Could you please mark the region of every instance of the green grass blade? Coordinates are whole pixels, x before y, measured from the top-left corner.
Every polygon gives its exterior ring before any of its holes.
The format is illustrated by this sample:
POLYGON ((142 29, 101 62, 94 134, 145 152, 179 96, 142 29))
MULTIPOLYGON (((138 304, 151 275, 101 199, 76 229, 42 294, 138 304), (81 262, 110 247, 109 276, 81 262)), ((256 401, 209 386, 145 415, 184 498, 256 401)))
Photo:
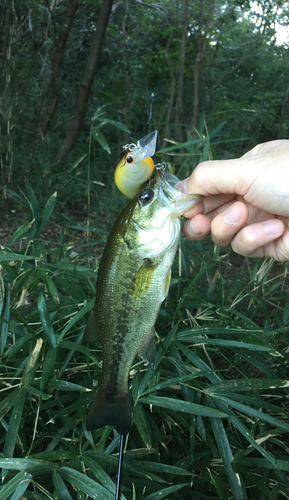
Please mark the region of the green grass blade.
POLYGON ((32 221, 25 223, 18 228, 17 229, 13 234, 11 238, 7 241, 6 246, 9 247, 16 243, 31 227, 33 223, 32 221))
MULTIPOLYGON (((21 421, 24 405, 26 393, 26 389, 22 388, 17 399, 14 404, 6 436, 4 447, 3 454, 5 458, 12 458, 14 451, 17 439, 18 432, 21 421)), ((2 483, 6 476, 8 471, 7 469, 2 468, 2 483)))
POLYGON ((42 230, 46 224, 50 217, 54 209, 56 201, 57 193, 58 192, 54 192, 50 197, 45 206, 43 210, 41 221, 38 226, 37 229, 37 236, 39 236, 40 235, 42 230))
POLYGON ((48 312, 48 311, 45 299, 42 293, 40 293, 38 300, 38 309, 44 333, 49 343, 52 348, 56 348, 57 346, 54 332, 48 312))
MULTIPOLYGON (((25 470, 32 471, 38 474, 45 474, 59 468, 58 464, 44 460, 27 458, 23 459, 17 458, 0 458, 0 467, 10 470, 21 470, 21 471, 25 470)), ((59 451, 58 454, 59 457, 59 451)))
POLYGON ((91 127, 91 134, 97 141, 100 145, 107 153, 111 154, 111 152, 108 144, 104 136, 99 131, 96 127, 91 127))
POLYGON ((234 408, 242 413, 269 423, 274 426, 284 429, 289 432, 289 425, 283 421, 259 411, 251 407, 244 405, 224 396, 216 395, 215 393, 214 398, 219 399, 229 406, 234 408))
POLYGON ((117 121, 105 118, 103 120, 104 123, 108 123, 113 125, 121 130, 125 132, 130 133, 129 129, 122 123, 117 121))
POLYGON ((182 483, 184 484, 180 484, 168 487, 148 495, 144 497, 144 500, 155 500, 164 499, 169 495, 178 491, 186 486, 189 486, 189 483, 182 483))
POLYGON ((1 488, 0 493, 0 500, 7 500, 11 494, 13 494, 10 500, 20 500, 27 488, 32 478, 31 474, 30 474, 25 471, 22 471, 17 474, 7 483, 1 488))
POLYGON ((21 388, 17 388, 7 396, 0 404, 0 419, 2 419, 6 414, 13 406, 14 404, 17 400, 22 390, 21 388))
POLYGON ((182 412, 189 413, 193 415, 210 416, 208 417, 224 418, 228 416, 226 413, 204 406, 197 404, 179 400, 171 398, 155 396, 149 397, 142 397, 139 399, 139 403, 144 403, 157 406, 163 408, 169 409, 178 412, 182 412))
POLYGON ((52 478, 53 483, 57 493, 59 499, 64 500, 73 500, 61 476, 58 471, 53 471, 52 478))
POLYGON ((148 449, 152 448, 151 430, 148 424, 144 410, 141 404, 138 402, 133 408, 133 418, 141 437, 148 449))
MULTIPOLYGON (((222 423, 219 419, 211 418, 211 423, 218 449, 222 460, 226 475, 230 484, 234 499, 237 500, 244 500, 243 490, 241 484, 239 475, 235 473, 232 467, 233 456, 231 450, 226 432, 222 423)), ((212 404, 208 399, 207 397, 208 404, 212 404)))
POLYGON ((78 488, 83 492, 90 496, 93 499, 100 500, 104 499, 109 500, 115 500, 115 495, 99 484, 92 479, 76 470, 68 467, 61 467, 59 472, 64 479, 70 483, 73 487, 78 488))
POLYGON ((38 260, 41 258, 40 257, 24 255, 10 252, 0 251, 0 262, 20 261, 34 260, 38 260))
POLYGON ((42 272, 40 269, 40 274, 45 284, 47 291, 49 294, 49 295, 56 306, 59 306, 60 302, 60 299, 58 291, 52 279, 49 274, 45 271, 42 272))
POLYGON ((44 392, 45 392, 54 372, 55 368, 56 359, 57 353, 57 348, 50 348, 46 353, 42 369, 42 375, 40 385, 40 390, 44 392))
POLYGON ((70 341, 65 340, 60 342, 59 343, 60 346, 71 350, 80 352, 84 354, 94 362, 97 366, 101 368, 101 365, 99 361, 91 352, 89 348, 82 345, 80 345, 70 341))
POLYGON ((95 300, 94 298, 93 298, 83 306, 81 310, 77 312, 77 313, 69 322, 63 330, 59 336, 57 343, 59 344, 62 340, 66 334, 85 314, 91 310, 94 304, 95 300))
MULTIPOLYGON (((86 456, 82 456, 82 458, 85 464, 90 470, 101 484, 113 495, 115 495, 116 489, 116 485, 108 475, 103 469, 96 461, 91 458, 86 456)), ((126 500, 124 496, 125 495, 121 495, 122 500, 126 500)))
POLYGON ((224 392, 226 393, 230 392, 249 391, 258 391, 264 389, 274 389, 282 387, 289 387, 289 383, 288 380, 272 379, 251 379, 245 378, 243 379, 237 379, 215 384, 213 384, 208 388, 208 392, 213 393, 220 393, 224 392))
POLYGON ((4 296, 3 305, 1 313, 1 318, 2 322, 1 326, 0 347, 0 352, 2 355, 4 351, 6 346, 8 335, 8 331, 10 315, 10 293, 9 286, 5 285, 4 288, 4 296))

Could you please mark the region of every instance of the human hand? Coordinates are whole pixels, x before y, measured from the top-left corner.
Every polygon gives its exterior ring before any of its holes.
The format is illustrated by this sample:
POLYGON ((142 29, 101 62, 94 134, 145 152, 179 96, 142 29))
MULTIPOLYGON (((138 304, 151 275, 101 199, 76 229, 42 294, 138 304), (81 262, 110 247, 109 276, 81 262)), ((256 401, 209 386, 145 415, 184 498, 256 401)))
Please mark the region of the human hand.
POLYGON ((200 203, 183 215, 190 220, 185 222, 183 229, 185 236, 190 240, 199 240, 210 234, 213 241, 220 247, 226 247, 230 245, 235 252, 244 256, 257 257, 272 257, 279 261, 289 261, 289 140, 277 140, 258 145, 238 159, 219 161, 207 161, 198 165, 189 178, 181 182, 183 192, 201 194, 205 196, 200 203))

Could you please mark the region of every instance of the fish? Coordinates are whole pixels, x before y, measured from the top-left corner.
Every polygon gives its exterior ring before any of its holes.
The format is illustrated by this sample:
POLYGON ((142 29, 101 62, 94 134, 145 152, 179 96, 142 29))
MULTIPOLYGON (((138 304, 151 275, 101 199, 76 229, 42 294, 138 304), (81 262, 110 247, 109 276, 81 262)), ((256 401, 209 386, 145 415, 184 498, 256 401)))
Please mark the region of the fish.
POLYGON ((139 190, 142 184, 150 178, 154 171, 155 164, 151 157, 155 154, 157 135, 157 131, 153 131, 135 144, 129 144, 123 147, 123 152, 117 161, 114 174, 114 181, 119 190, 129 198, 133 198, 139 190))
POLYGON ((95 304, 86 327, 85 336, 87 341, 101 343, 103 348, 103 360, 101 380, 88 414, 86 425, 88 430, 93 430, 110 424, 123 436, 129 432, 132 420, 131 405, 128 383, 131 367, 137 354, 153 369, 156 352, 154 327, 161 305, 168 293, 171 276, 171 269, 178 245, 181 226, 180 220, 181 214, 199 202, 202 196, 182 193, 173 187, 180 181, 169 171, 158 170, 142 185, 138 194, 131 200, 117 219, 109 235, 99 267, 97 280, 95 304))

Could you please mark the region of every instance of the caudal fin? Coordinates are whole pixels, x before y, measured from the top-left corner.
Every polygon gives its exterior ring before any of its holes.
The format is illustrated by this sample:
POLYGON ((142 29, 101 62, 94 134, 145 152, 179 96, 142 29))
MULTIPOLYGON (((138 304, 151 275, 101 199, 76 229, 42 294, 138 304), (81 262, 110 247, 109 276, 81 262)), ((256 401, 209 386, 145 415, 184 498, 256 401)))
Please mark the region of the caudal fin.
POLYGON ((111 425, 116 429, 118 433, 124 435, 129 433, 131 425, 131 403, 130 396, 128 392, 122 396, 117 398, 114 403, 109 403, 105 395, 98 390, 92 404, 87 417, 86 426, 89 431, 94 430, 106 425, 111 425))

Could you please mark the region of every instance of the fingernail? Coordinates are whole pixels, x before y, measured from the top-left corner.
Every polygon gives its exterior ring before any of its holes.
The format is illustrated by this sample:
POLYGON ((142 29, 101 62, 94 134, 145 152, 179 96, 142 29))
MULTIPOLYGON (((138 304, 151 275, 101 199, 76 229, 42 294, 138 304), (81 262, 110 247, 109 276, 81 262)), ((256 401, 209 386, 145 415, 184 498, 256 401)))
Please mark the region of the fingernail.
POLYGON ((186 229, 189 234, 194 237, 199 236, 202 234, 198 227, 193 219, 192 219, 186 223, 186 229))
POLYGON ((238 205, 234 204, 233 204, 224 212, 223 217, 223 221, 228 224, 234 224, 238 223, 241 219, 241 213, 238 207, 238 205))
POLYGON ((266 221, 263 223, 263 228, 264 232, 271 236, 279 235, 281 234, 283 229, 283 225, 282 222, 277 219, 274 220, 266 221))
POLYGON ((187 179, 185 179, 181 181, 174 186, 174 190, 175 189, 182 192, 182 193, 187 194, 188 194, 187 187, 187 179))

